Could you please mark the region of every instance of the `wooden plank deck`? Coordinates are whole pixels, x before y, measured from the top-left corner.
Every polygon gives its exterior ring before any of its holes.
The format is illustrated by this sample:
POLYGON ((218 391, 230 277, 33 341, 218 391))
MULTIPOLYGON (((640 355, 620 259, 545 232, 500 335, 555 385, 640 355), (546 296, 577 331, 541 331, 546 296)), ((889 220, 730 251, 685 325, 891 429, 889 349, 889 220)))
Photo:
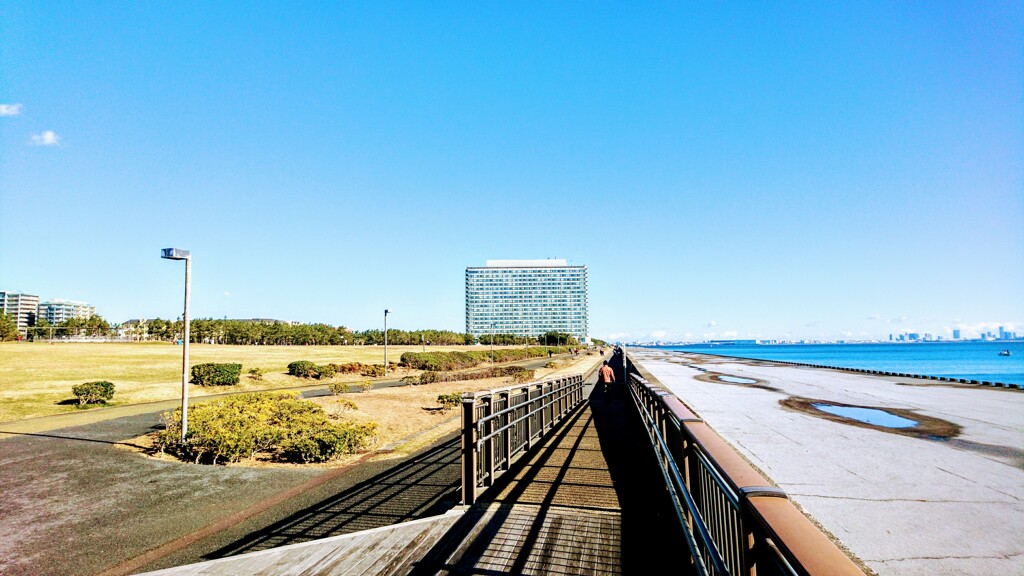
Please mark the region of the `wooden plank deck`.
POLYGON ((564 424, 480 496, 478 504, 435 517, 149 573, 154 576, 222 576, 238 574, 282 575, 513 574, 597 575, 626 573, 623 544, 656 538, 659 530, 642 509, 655 507, 635 496, 651 486, 631 458, 640 460, 624 425, 625 397, 611 401, 597 392, 568 418, 564 424), (623 495, 630 499, 630 513, 623 515, 623 495), (602 417, 595 419, 594 409, 603 410, 602 417), (610 466, 608 454, 619 456, 610 466))

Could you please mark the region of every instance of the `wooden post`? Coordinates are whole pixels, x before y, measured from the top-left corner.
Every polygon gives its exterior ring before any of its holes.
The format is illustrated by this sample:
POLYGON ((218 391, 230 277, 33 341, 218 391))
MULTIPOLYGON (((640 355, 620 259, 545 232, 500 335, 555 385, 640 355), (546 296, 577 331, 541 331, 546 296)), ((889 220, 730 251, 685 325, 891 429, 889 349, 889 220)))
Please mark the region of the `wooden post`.
POLYGON ((477 467, 475 397, 463 395, 462 400, 463 417, 462 422, 462 504, 470 505, 475 502, 477 494, 477 467))
POLYGON ((502 419, 504 456, 503 470, 509 470, 512 453, 512 431, 510 425, 514 411, 510 411, 512 395, 510 390, 505 393, 505 412, 502 419))
MULTIPOLYGON (((486 442, 484 448, 484 454, 487 475, 484 479, 485 486, 490 486, 494 483, 495 467, 494 443, 495 438, 491 437, 486 442)), ((490 394, 487 400, 485 417, 490 417, 494 411, 494 395, 490 394)), ((490 435, 494 429, 494 419, 488 419, 482 432, 485 437, 490 435)))

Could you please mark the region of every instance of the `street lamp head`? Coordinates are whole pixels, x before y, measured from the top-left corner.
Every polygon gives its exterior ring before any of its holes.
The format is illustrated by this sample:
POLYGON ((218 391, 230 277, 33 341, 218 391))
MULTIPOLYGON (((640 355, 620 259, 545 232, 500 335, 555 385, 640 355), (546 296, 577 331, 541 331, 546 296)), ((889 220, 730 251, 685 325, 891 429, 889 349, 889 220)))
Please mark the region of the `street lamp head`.
POLYGON ((161 254, 161 258, 165 259, 180 260, 190 259, 190 251, 177 248, 163 248, 161 254))
POLYGON ((386 309, 384 311, 385 317, 388 313, 389 315, 390 310, 386 309))

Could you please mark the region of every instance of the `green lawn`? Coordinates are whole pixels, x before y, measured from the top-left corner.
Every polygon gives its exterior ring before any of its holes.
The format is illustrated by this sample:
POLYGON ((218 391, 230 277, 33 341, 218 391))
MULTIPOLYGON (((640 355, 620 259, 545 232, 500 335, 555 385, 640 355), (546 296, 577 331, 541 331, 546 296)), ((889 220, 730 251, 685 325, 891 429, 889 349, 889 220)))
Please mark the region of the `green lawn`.
MULTIPOLYGON (((169 343, 58 343, 0 342, 0 422, 75 411, 75 406, 60 402, 73 399, 72 385, 94 380, 109 380, 116 385, 113 404, 128 404, 180 398, 182 347, 169 343)), ((237 346, 192 344, 190 348, 190 364, 210 362, 230 362, 243 364, 242 383, 230 391, 247 391, 274 388, 308 386, 313 382, 286 375, 287 365, 294 360, 308 360, 318 363, 383 363, 383 346, 237 346), (255 383, 244 375, 251 367, 265 370, 264 382, 255 383)), ((421 346, 388 346, 388 360, 396 363, 403 352, 421 350, 421 346)), ((196 396, 225 391, 191 385, 189 394, 196 396)), ((453 350, 484 349, 488 347, 453 347, 431 346, 427 350, 453 350)), ((338 380, 363 380, 358 374, 338 380)))

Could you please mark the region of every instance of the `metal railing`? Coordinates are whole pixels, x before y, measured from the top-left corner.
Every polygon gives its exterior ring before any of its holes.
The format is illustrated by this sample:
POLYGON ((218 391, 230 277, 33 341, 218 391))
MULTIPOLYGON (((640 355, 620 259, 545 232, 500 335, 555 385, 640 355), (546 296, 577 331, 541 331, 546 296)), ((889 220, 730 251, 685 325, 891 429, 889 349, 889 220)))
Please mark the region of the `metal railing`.
POLYGON ((494 390, 462 394, 462 504, 474 504, 481 489, 492 485, 501 473, 508 470, 516 456, 530 449, 583 400, 584 373, 566 376, 494 390))
POLYGON ((630 393, 649 437, 697 573, 704 575, 744 574, 749 575, 863 575, 862 571, 804 515, 792 504, 783 490, 773 486, 674 395, 649 382, 634 370, 625 356, 630 393))

